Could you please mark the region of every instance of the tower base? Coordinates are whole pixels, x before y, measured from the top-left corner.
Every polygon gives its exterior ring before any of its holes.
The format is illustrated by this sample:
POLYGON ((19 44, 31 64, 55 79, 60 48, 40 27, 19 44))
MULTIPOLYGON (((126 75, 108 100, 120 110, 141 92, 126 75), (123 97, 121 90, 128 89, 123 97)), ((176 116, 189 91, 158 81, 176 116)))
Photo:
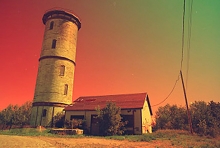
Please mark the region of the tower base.
POLYGON ((54 127, 55 123, 54 122, 54 115, 55 117, 58 113, 62 113, 64 108, 69 104, 56 103, 46 102, 35 102, 37 103, 33 103, 32 107, 31 116, 30 125, 35 127, 39 126, 50 127, 54 127))

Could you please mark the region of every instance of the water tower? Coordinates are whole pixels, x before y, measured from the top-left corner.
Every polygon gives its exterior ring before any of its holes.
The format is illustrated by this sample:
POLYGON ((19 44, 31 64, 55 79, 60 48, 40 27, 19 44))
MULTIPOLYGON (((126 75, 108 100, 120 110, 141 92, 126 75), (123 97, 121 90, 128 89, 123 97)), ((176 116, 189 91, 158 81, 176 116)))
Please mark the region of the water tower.
POLYGON ((76 47, 78 30, 82 27, 79 19, 73 14, 63 10, 50 10, 44 14, 42 20, 45 28, 42 46, 41 53, 39 60, 39 64, 37 77, 34 96, 32 107, 31 118, 30 124, 33 126, 53 126, 53 117, 58 113, 63 111, 64 107, 72 103, 72 99, 74 78, 75 65, 76 47))

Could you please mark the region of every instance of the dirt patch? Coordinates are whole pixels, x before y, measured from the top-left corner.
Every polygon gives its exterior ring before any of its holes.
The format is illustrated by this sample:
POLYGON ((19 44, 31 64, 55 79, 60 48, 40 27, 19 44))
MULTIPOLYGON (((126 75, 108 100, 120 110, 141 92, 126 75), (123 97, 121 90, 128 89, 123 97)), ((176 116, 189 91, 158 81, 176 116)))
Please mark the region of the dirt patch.
POLYGON ((62 147, 71 148, 116 148, 114 147, 123 148, 125 147, 130 148, 150 148, 154 147, 167 148, 167 147, 171 148, 173 147, 169 141, 160 141, 156 140, 149 142, 131 142, 124 140, 118 141, 120 140, 114 140, 98 138, 63 138, 45 137, 41 136, 37 137, 19 136, 0 135, 0 143, 1 147, 8 148, 28 147, 32 147, 34 148, 38 147, 43 148, 64 148, 62 147))
POLYGON ((5 148, 19 148, 24 147, 24 148, 26 147, 33 148, 31 147, 36 148, 48 148, 52 147, 56 148, 50 143, 35 137, 16 136, 6 135, 0 135, 0 147, 5 148))
POLYGON ((160 141, 144 142, 130 142, 126 140, 118 141, 120 140, 112 140, 97 138, 54 138, 42 137, 38 137, 42 140, 46 141, 59 148, 64 147, 84 148, 116 148, 114 147, 121 148, 150 148, 154 147, 167 148, 167 147, 172 148, 172 146, 170 142, 169 141, 165 142, 160 141))

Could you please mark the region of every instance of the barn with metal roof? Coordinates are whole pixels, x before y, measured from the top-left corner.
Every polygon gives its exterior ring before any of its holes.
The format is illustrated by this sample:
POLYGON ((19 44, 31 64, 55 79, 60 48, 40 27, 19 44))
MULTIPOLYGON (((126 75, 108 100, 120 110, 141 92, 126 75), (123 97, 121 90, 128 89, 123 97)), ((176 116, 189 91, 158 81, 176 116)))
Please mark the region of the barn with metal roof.
POLYGON ((126 127, 128 134, 134 134, 151 133, 152 131, 152 126, 151 128, 152 122, 152 112, 150 104, 150 101, 148 96, 147 93, 138 93, 134 94, 122 94, 114 95, 94 96, 90 96, 80 97, 73 102, 74 103, 70 105, 65 108, 65 120, 80 119, 82 119, 86 121, 87 129, 91 135, 97 135, 99 131, 98 128, 97 113, 96 109, 99 107, 101 109, 105 107, 108 102, 113 102, 117 106, 121 108, 121 113, 122 119, 123 121, 127 121, 128 123, 126 127))

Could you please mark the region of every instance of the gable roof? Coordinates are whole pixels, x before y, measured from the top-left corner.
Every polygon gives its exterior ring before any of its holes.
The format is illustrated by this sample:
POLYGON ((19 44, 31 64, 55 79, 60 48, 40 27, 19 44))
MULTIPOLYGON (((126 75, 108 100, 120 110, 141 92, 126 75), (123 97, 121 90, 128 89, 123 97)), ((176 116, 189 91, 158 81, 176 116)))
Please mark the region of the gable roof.
POLYGON ((150 112, 151 112, 151 108, 149 103, 150 103, 148 98, 147 93, 138 93, 134 94, 124 94, 114 95, 96 96, 90 96, 80 97, 73 102, 74 103, 68 106, 63 110, 68 111, 80 111, 91 110, 95 110, 99 105, 100 109, 101 109, 105 107, 107 102, 112 102, 114 103, 122 109, 139 109, 143 108, 144 102, 147 100, 150 112))

